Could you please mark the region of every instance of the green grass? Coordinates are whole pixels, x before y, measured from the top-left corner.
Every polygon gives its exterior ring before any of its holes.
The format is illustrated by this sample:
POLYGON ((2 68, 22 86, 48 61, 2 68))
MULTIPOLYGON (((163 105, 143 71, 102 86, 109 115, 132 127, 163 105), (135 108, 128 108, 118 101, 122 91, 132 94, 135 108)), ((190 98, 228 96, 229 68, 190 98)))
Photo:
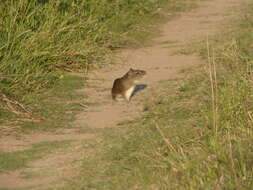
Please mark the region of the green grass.
POLYGON ((52 153, 57 150, 61 149, 67 146, 70 142, 71 141, 55 141, 51 142, 45 142, 34 144, 33 144, 31 148, 26 150, 11 152, 0 152, 0 173, 3 172, 13 171, 19 169, 27 167, 27 163, 30 161, 36 160, 41 158, 46 155, 52 153))
POLYGON ((103 144, 99 143, 95 146, 98 152, 89 158, 84 160, 81 174, 79 178, 73 180, 65 189, 166 189, 241 189, 247 190, 253 188, 253 172, 252 161, 253 151, 252 147, 253 137, 252 129, 253 123, 253 109, 252 66, 253 62, 252 51, 253 38, 252 34, 253 28, 253 4, 247 8, 247 17, 239 20, 234 32, 216 38, 219 40, 209 41, 210 56, 206 48, 198 51, 206 60, 206 64, 198 74, 193 72, 190 79, 183 80, 175 82, 169 81, 162 83, 162 90, 153 95, 145 104, 142 117, 133 121, 122 123, 123 127, 117 130, 108 130, 103 144))
POLYGON ((26 96, 26 102, 28 102, 32 105, 37 107, 36 108, 33 113, 34 117, 42 118, 45 120, 38 123, 28 122, 24 122, 20 123, 23 127, 20 129, 24 132, 31 132, 34 130, 49 130, 53 131, 59 128, 66 128, 70 127, 70 122, 74 120, 76 114, 83 109, 82 105, 87 105, 88 103, 84 101, 86 95, 82 93, 77 93, 76 90, 86 87, 84 81, 80 76, 70 75, 64 75, 64 77, 58 82, 56 86, 51 89, 50 91, 46 91, 40 95, 35 97, 34 96, 30 97, 26 96))
MULTIPOLYGON (((29 94, 24 97, 24 100, 27 104, 33 110, 33 114, 32 114, 35 119, 40 118, 44 120, 38 122, 26 121, 22 118, 3 110, 0 119, 0 123, 10 125, 16 125, 22 127, 17 127, 16 131, 29 133, 35 131, 43 130, 44 131, 54 131, 60 128, 65 128, 70 127, 70 122, 74 119, 76 114, 83 109, 83 105, 87 105, 88 104, 85 100, 86 95, 83 93, 78 93, 75 91, 86 86, 82 77, 76 75, 72 75, 63 75, 62 76, 54 87, 49 90, 40 90, 36 95, 32 94, 29 94)), ((1 132, 1 126, 0 129, 1 132)))

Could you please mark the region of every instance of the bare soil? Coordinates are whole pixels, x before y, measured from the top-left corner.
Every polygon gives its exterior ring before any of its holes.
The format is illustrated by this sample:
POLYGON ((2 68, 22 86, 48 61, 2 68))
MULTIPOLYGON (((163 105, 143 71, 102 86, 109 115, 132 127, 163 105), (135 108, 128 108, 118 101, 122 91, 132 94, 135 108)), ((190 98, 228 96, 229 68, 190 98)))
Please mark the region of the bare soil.
MULTIPOLYGON (((88 93, 88 101, 92 104, 77 116, 73 125, 85 128, 87 126, 91 129, 107 128, 108 127, 117 129, 117 126, 120 122, 140 116, 143 109, 142 101, 152 101, 151 91, 155 91, 159 89, 159 82, 165 80, 176 79, 185 75, 178 71, 189 68, 204 63, 197 55, 192 55, 174 54, 179 50, 186 45, 196 40, 206 39, 210 34, 210 36, 228 29, 230 19, 238 14, 240 8, 250 0, 212 0, 200 2, 198 7, 191 11, 184 13, 176 18, 160 26, 160 35, 154 39, 152 39, 151 46, 135 49, 131 49, 120 52, 117 55, 121 63, 107 68, 101 69, 89 74, 88 79, 88 87, 79 91, 78 93, 83 92, 88 93), (133 97, 131 103, 123 102, 113 102, 110 96, 110 91, 114 79, 120 77, 128 71, 131 67, 135 69, 141 69, 147 71, 147 76, 143 81, 142 85, 143 89, 138 91, 133 97)), ((99 134, 81 133, 74 130, 67 129, 60 134, 38 133, 30 135, 19 135, 19 138, 11 135, 0 137, 0 152, 11 152, 30 148, 32 144, 45 141, 66 140, 76 140, 72 144, 63 151, 53 153, 41 159, 28 163, 29 167, 11 172, 5 173, 0 173, 0 188, 17 189, 17 188, 30 189, 41 189, 49 187, 54 187, 63 183, 65 179, 71 178, 78 174, 79 159, 84 157, 90 151, 81 149, 81 144, 82 140, 86 140, 99 138, 99 134)))

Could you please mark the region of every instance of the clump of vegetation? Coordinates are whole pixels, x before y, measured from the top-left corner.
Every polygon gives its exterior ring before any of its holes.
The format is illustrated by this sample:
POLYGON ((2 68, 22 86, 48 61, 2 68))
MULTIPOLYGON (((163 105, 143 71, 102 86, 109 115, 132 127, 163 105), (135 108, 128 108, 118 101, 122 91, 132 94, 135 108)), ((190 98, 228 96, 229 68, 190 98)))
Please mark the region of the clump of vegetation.
MULTIPOLYGON (((72 189, 80 189, 76 187, 90 187, 98 189, 243 189, 247 190, 253 187, 252 152, 252 144, 253 136, 252 132, 253 120, 253 92, 252 83, 253 79, 252 68, 253 61, 252 50, 253 38, 252 34, 253 28, 253 5, 251 5, 248 16, 242 19, 236 31, 220 38, 218 43, 212 41, 208 42, 206 48, 200 52, 207 60, 207 64, 203 69, 204 74, 199 74, 186 81, 177 91, 176 95, 166 95, 172 93, 157 94, 153 101, 148 101, 145 108, 146 112, 143 117, 127 124, 128 132, 122 132, 121 136, 115 139, 115 144, 106 155, 98 159, 104 161, 104 165, 98 166, 99 176, 88 174, 91 178, 87 181, 87 175, 80 179, 72 189)), ((171 81, 164 85, 164 89, 170 85, 171 81)), ((87 163, 85 162, 85 172, 87 163)))

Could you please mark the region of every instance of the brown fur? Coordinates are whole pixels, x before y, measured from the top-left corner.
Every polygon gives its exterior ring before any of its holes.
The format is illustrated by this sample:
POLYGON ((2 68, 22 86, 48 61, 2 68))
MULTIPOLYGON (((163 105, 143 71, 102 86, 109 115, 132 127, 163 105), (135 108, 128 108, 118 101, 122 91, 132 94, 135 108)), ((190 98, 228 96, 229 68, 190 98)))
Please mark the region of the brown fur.
POLYGON ((116 100, 116 97, 121 95, 127 99, 126 96, 126 91, 132 87, 134 87, 136 82, 140 79, 145 75, 146 75, 146 71, 142 70, 135 70, 131 68, 130 69, 123 77, 115 79, 113 85, 111 92, 112 96, 113 99, 116 100))

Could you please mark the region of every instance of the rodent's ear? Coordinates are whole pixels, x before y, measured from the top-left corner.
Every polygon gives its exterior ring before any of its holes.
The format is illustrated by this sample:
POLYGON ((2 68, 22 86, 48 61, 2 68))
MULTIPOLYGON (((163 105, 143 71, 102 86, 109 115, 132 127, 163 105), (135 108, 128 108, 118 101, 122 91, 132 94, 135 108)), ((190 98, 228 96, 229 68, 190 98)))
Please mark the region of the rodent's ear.
POLYGON ((131 69, 130 67, 129 71, 133 71, 132 67, 131 69))

